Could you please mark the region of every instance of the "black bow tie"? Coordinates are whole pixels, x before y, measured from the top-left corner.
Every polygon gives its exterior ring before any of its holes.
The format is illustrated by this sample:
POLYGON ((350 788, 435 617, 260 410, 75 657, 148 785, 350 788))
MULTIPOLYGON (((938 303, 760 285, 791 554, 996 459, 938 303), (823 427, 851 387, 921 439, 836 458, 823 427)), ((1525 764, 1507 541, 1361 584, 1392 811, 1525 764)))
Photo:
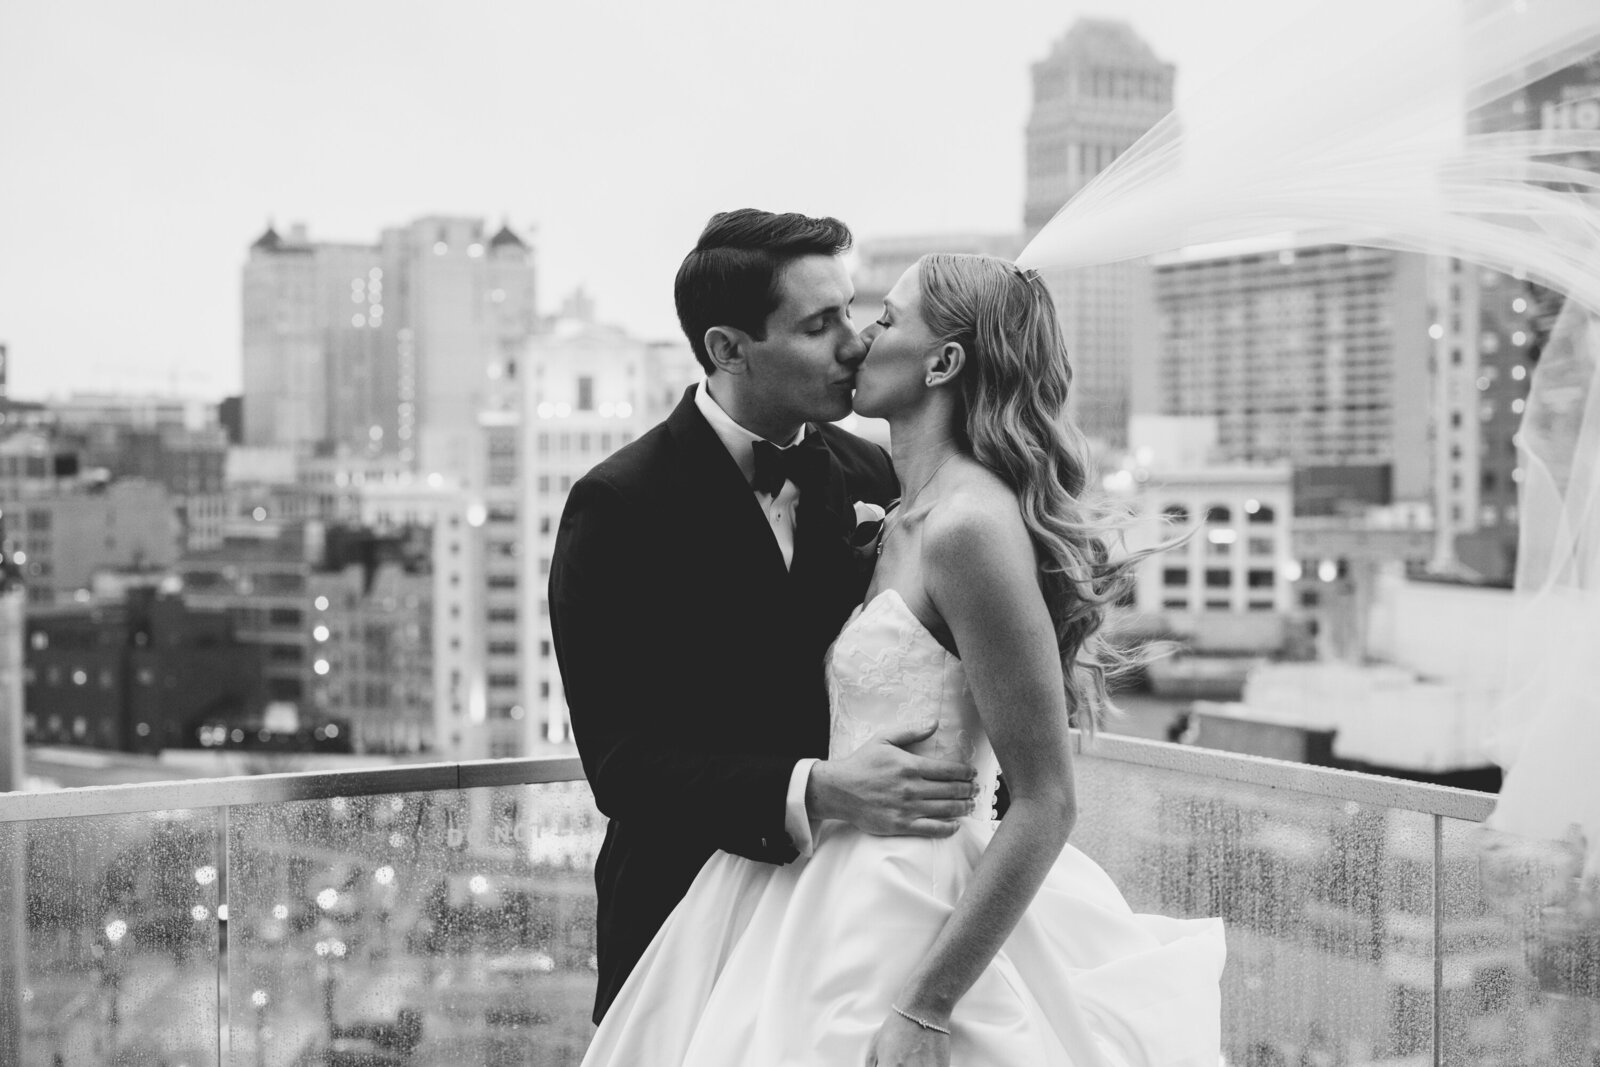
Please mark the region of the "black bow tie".
POLYGON ((765 440, 754 442, 755 471, 751 483, 753 490, 775 496, 782 490, 785 481, 792 481, 802 493, 825 484, 829 469, 830 455, 819 433, 809 432, 799 444, 782 449, 765 440))

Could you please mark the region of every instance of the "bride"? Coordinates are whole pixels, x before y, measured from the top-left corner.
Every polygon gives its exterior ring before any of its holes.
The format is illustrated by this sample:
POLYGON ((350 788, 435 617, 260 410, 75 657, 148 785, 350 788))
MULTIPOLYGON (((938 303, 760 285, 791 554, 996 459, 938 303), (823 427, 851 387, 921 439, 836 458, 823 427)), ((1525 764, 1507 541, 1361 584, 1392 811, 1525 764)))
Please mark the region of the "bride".
POLYGON ((596 1033, 584 1064, 1100 1065, 1216 1064, 1220 1057, 1220 977, 1226 953, 1220 919, 1182 920, 1133 913, 1104 872, 1067 841, 1077 819, 1068 721, 1092 731, 1107 709, 1106 678, 1119 659, 1097 630, 1138 557, 1109 558, 1109 524, 1087 505, 1082 441, 1063 419, 1072 375, 1051 298, 1038 274, 988 256, 933 255, 911 268, 888 294, 884 316, 863 334, 871 346, 857 380, 856 411, 889 420, 896 473, 908 492, 887 523, 872 587, 831 648, 826 664, 831 710, 830 757, 843 756, 883 727, 932 721, 937 729, 919 749, 979 767, 980 811, 949 838, 878 837, 834 821, 819 826, 813 855, 781 868, 717 852, 649 946, 596 1033), (998 828, 986 818, 1003 767, 1012 802, 998 828))

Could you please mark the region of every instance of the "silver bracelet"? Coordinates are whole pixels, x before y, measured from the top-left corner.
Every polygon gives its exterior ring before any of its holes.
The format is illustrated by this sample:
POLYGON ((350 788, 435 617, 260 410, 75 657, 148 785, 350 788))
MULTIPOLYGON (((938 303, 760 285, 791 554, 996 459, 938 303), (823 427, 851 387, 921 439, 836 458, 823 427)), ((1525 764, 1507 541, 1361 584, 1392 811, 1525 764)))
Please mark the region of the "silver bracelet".
POLYGON ((891 1003, 891 1008, 894 1012, 923 1029, 937 1032, 950 1037, 951 1031, 946 1028, 924 1020, 891 1003))

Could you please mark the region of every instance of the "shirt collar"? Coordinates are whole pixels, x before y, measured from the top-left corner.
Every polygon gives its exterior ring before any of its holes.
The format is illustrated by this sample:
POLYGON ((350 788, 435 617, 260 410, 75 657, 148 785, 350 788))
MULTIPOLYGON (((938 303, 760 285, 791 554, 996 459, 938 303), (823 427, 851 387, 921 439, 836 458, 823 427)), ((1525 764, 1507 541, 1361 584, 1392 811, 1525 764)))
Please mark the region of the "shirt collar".
MULTIPOLYGON (((710 393, 707 381, 702 380, 695 389, 694 399, 695 405, 737 464, 747 482, 755 476, 754 443, 764 438, 737 423, 720 405, 710 393)), ((803 423, 800 430, 792 440, 778 447, 788 448, 804 440, 807 429, 803 423)))

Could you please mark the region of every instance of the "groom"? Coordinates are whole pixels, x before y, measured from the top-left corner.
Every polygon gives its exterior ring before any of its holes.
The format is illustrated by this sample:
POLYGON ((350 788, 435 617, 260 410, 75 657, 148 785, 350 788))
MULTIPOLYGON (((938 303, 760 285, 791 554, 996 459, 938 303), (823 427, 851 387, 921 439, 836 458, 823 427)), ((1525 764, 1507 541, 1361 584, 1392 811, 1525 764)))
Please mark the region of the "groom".
POLYGON ((851 246, 850 230, 835 219, 745 210, 716 214, 682 264, 675 283, 678 316, 705 375, 664 422, 599 464, 572 488, 561 522, 549 580, 550 621, 577 745, 598 806, 610 819, 597 864, 598 1022, 647 945, 707 859, 718 850, 781 865, 811 851, 811 819, 841 819, 875 834, 947 835, 971 808, 973 767, 914 756, 904 749, 933 728, 882 733, 845 759, 827 760, 829 725, 824 653, 865 591, 871 563, 849 544, 857 501, 886 506, 898 493, 890 461, 882 449, 828 424, 850 414, 854 378, 867 350, 848 318, 854 290, 840 256, 851 246))

